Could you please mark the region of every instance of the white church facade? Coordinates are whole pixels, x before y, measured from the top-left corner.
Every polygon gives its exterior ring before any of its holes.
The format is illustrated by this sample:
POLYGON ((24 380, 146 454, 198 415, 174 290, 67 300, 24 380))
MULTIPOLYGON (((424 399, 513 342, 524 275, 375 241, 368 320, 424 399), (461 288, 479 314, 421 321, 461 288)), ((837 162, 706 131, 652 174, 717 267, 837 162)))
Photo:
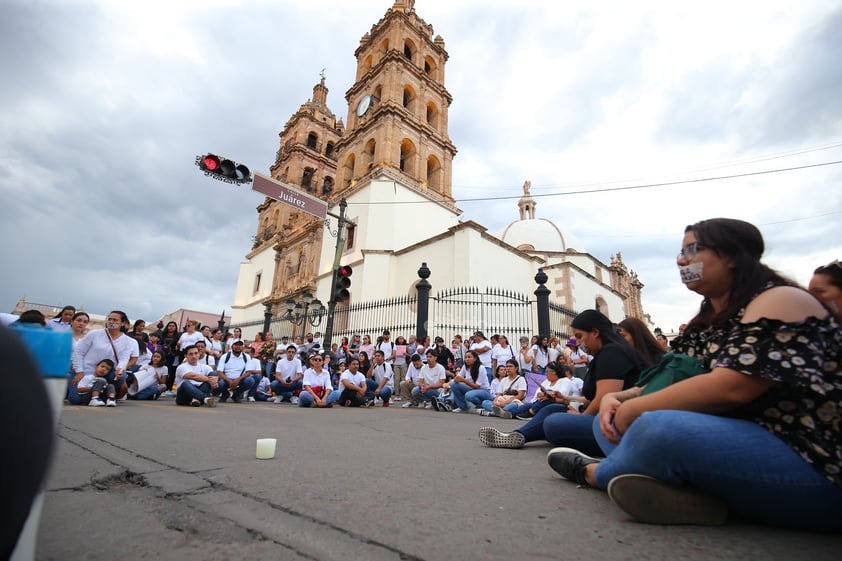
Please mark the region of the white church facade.
MULTIPOLYGON (((347 125, 328 108, 324 76, 312 96, 289 120, 280 135, 280 148, 270 172, 275 179, 327 201, 329 213, 339 215, 339 200, 346 200, 346 216, 352 223, 341 252, 341 264, 353 267, 350 305, 396 297, 413 296, 420 266, 425 262, 432 272, 433 292, 454 287, 491 287, 532 295, 539 267, 548 275, 549 300, 573 312, 596 307, 617 322, 628 316, 644 317, 641 302, 642 284, 616 254, 607 265, 585 251, 580 242, 550 221, 539 217, 527 182, 518 205, 518 218, 500 232, 492 233, 475 221, 462 221, 451 190, 452 164, 457 151, 448 134, 447 117, 451 98, 444 85, 444 68, 448 58, 443 39, 415 13, 413 0, 397 1, 362 39, 357 51, 357 82, 347 91, 347 125), (487 263, 506 263, 491 272, 487 263)), ((268 198, 258 208, 258 225, 253 248, 240 267, 231 324, 257 324, 268 310, 275 318, 283 313, 289 300, 300 301, 308 292, 326 304, 330 299, 337 221, 330 218, 328 223, 268 198)))

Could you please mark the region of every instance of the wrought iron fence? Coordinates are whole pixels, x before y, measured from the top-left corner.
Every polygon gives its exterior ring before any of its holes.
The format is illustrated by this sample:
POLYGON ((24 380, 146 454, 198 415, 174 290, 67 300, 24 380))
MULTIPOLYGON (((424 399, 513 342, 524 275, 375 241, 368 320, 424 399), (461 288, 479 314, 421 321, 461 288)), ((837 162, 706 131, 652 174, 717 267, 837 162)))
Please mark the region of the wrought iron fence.
POLYGON ((465 338, 478 330, 483 331, 487 338, 494 333, 504 334, 512 341, 523 335, 531 336, 533 332, 533 303, 527 295, 509 290, 494 288, 463 287, 443 290, 430 298, 430 316, 428 322, 428 332, 433 336, 442 335, 448 343, 454 334, 460 334, 465 338))
POLYGON ((549 301, 550 330, 552 334, 562 339, 562 344, 564 344, 565 340, 572 335, 570 324, 572 320, 578 313, 574 311, 549 301))

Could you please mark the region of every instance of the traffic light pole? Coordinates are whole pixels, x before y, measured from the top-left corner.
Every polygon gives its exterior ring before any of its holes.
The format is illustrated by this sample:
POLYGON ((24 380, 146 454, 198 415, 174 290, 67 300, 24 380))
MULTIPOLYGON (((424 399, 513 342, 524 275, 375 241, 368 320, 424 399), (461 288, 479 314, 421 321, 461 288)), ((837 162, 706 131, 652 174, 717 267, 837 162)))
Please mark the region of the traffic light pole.
POLYGON ((336 289, 337 274, 336 273, 340 266, 341 258, 345 243, 345 215, 347 203, 343 197, 339 202, 340 214, 338 218, 338 226, 337 237, 334 260, 332 269, 331 278, 330 299, 328 304, 327 319, 325 330, 323 336, 323 348, 330 349, 334 320, 334 313, 337 302, 335 297, 336 289))

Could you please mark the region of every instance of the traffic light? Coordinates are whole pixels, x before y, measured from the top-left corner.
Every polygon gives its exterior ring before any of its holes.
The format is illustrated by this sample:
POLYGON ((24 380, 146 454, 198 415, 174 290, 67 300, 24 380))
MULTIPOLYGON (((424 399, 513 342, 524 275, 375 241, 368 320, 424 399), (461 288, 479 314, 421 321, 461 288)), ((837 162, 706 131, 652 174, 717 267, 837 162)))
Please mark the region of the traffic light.
POLYGON ((238 164, 229 159, 223 158, 211 153, 201 156, 197 156, 196 165, 209 176, 227 183, 239 184, 251 182, 252 178, 248 167, 242 164, 238 164))
POLYGON ((338 268, 334 273, 334 288, 333 299, 335 303, 347 301, 350 297, 349 289, 351 284, 350 276, 352 275, 352 268, 346 265, 338 268))

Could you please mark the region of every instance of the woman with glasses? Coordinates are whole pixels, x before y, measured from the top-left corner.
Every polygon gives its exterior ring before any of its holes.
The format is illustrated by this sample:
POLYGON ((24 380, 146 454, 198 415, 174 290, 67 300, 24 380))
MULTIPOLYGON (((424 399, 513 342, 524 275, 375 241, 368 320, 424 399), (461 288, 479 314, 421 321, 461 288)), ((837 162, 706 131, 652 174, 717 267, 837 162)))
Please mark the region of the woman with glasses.
POLYGON ((687 226, 677 262, 681 278, 688 288, 702 296, 701 307, 684 332, 672 342, 672 351, 696 358, 703 372, 649 393, 639 387, 603 397, 597 430, 616 446, 602 462, 574 450, 552 450, 547 459, 555 471, 581 485, 604 489, 620 508, 641 522, 661 524, 723 524, 731 512, 750 520, 785 527, 842 533, 842 331, 837 321, 815 297, 761 262, 765 244, 757 227, 739 220, 718 218, 687 226))
POLYGON ((332 407, 333 403, 339 398, 340 392, 334 391, 328 370, 324 368, 324 357, 320 354, 312 354, 309 360, 310 367, 304 373, 303 384, 303 388, 299 397, 298 407, 306 407, 327 408, 332 407))
POLYGON ((816 269, 809 283, 809 291, 826 305, 840 322, 842 319, 842 264, 839 260, 835 260, 829 264, 816 269))

